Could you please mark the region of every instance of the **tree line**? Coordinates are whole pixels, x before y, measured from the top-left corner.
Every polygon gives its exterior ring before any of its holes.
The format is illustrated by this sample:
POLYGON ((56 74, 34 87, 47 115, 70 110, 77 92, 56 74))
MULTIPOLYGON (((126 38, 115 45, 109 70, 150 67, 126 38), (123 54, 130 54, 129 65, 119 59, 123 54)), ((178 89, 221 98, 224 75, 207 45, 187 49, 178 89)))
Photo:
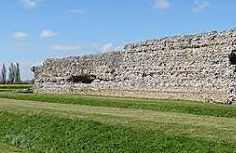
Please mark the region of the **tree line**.
POLYGON ((0 77, 0 83, 4 84, 7 83, 19 83, 21 82, 20 73, 20 67, 19 63, 13 64, 15 63, 11 63, 9 67, 8 66, 8 71, 6 66, 4 63, 2 66, 0 77))

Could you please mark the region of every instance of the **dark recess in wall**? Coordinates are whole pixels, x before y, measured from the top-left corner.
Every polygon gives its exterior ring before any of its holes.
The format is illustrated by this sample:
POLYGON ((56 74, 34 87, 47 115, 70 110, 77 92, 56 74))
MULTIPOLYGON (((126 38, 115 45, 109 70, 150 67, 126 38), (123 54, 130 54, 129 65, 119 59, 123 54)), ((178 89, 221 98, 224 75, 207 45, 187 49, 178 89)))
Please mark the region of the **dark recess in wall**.
POLYGON ((234 50, 229 54, 229 58, 230 64, 235 65, 236 65, 236 50, 234 50))
POLYGON ((71 76, 68 80, 68 82, 77 83, 92 83, 96 78, 96 76, 94 75, 83 74, 85 75, 81 75, 71 76))

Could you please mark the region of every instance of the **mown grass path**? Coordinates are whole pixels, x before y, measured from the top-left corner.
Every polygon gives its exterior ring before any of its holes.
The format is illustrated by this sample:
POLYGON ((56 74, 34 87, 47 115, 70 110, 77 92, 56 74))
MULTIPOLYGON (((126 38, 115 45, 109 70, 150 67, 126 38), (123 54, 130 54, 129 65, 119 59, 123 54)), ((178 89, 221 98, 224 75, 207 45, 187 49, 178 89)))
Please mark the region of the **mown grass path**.
MULTIPOLYGON (((31 101, 16 100, 4 99, 0 99, 0 103, 1 107, 0 110, 4 111, 21 112, 33 112, 31 113, 46 111, 53 113, 59 113, 73 115, 78 115, 78 117, 90 116, 93 115, 95 121, 97 116, 106 116, 115 117, 130 118, 135 120, 148 121, 156 122, 171 123, 177 123, 184 124, 189 125, 187 124, 198 126, 207 126, 211 127, 225 130, 232 131, 236 130, 236 119, 234 118, 217 117, 207 116, 195 115, 179 113, 167 112, 160 112, 147 110, 133 109, 116 108, 104 107, 87 106, 83 105, 65 104, 46 103, 42 103, 31 101)), ((236 134, 235 137, 236 139, 236 134)))
MULTIPOLYGON (((206 115, 206 113, 193 114, 185 112, 181 112, 165 109, 160 111, 156 110, 139 108, 125 108, 121 107, 101 106, 82 105, 66 103, 53 103, 34 101, 24 100, 8 99, 0 98, 0 112, 2 112, 0 121, 3 123, 0 127, 4 129, 0 134, 0 141, 8 142, 16 139, 9 138, 10 129, 7 128, 12 128, 16 133, 12 134, 12 138, 17 133, 21 133, 25 138, 24 130, 30 128, 33 133, 38 133, 47 139, 49 144, 52 143, 50 137, 54 137, 63 131, 57 131, 59 126, 66 127, 71 125, 67 123, 72 123, 75 127, 79 126, 82 120, 84 126, 95 124, 93 128, 86 129, 88 133, 84 135, 73 130, 66 131, 76 137, 74 141, 80 140, 82 135, 86 137, 90 136, 92 142, 93 138, 101 147, 99 152, 109 152, 109 145, 114 147, 112 142, 119 141, 119 147, 112 152, 135 152, 138 146, 141 152, 153 151, 172 152, 234 152, 236 148, 236 119, 232 114, 232 117, 219 117, 212 115, 206 115), (44 129, 31 128, 31 126, 37 126, 34 124, 41 124, 46 129, 54 132, 44 134, 44 129), (52 126, 48 121, 53 121, 53 125, 57 130, 50 129, 48 126, 52 126), (47 122, 39 123, 35 120, 41 120, 44 117, 47 122), (99 137, 92 134, 98 132, 99 137), (147 149, 144 144, 151 145, 147 149), (130 139, 133 141, 137 138, 137 142, 131 142, 130 139), (56 122, 63 122, 58 126, 56 122), (103 125, 107 130, 102 129, 103 125), (110 133, 111 137, 106 135, 110 133), (96 123, 99 123, 98 128, 96 123), (112 144, 108 143, 110 140, 112 144), (19 126, 18 128, 14 126, 19 126), (102 147, 104 145, 107 147, 102 147)), ((37 142, 36 148, 34 152, 47 149, 48 146, 34 137, 34 134, 31 135, 33 141, 37 142)), ((89 143, 84 150, 80 148, 81 152, 85 151, 90 152, 96 151, 97 148, 93 148, 91 142, 87 139, 86 143, 89 143), (94 150, 87 149, 92 147, 94 150)), ((59 151, 64 144, 58 140, 53 151, 47 151, 50 152, 59 151)), ((203 106, 202 109, 207 108, 211 109, 218 108, 218 105, 210 107, 205 107, 209 105, 193 103, 196 106, 203 106)), ((225 106, 220 113, 227 111, 231 112, 236 108, 225 106)), ((146 105, 155 103, 147 100, 146 105)), ((64 149, 68 149, 68 153, 73 151, 65 146, 64 149)), ((17 147, 28 148, 24 144, 17 147)), ((186 104, 183 102, 177 101, 177 104, 186 104)), ((71 141, 70 145, 76 147, 71 141)), ((111 104, 116 98, 112 98, 111 104)), ((78 148, 82 143, 77 144, 78 148)), ((60 136, 63 138, 66 134, 60 136)), ((122 100, 117 98, 117 101, 122 100)), ((131 101, 134 103, 135 99, 131 101)))
POLYGON ((67 95, 33 94, 24 94, 18 93, 0 92, 0 98, 4 98, 20 100, 29 100, 34 101, 54 103, 73 104, 93 106, 97 106, 114 107, 123 108, 138 109, 158 111, 167 112, 173 112, 189 114, 201 115, 221 117, 232 117, 236 118, 236 107, 228 105, 220 104, 208 104, 200 102, 189 101, 183 100, 168 100, 150 99, 146 99, 124 98, 95 96, 73 95, 67 95))

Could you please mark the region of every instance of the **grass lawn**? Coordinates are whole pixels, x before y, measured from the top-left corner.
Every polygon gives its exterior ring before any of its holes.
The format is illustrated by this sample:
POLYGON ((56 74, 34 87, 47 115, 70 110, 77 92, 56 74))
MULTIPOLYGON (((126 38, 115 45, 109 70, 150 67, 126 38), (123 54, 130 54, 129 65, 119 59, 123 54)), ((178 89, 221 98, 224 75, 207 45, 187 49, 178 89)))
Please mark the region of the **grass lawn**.
MULTIPOLYGON (((176 100, 163 100, 102 97, 70 95, 50 95, 20 94, 0 92, 0 101, 0 142, 6 146, 10 146, 25 150, 25 152, 66 152, 70 153, 85 152, 173 152, 231 152, 236 152, 236 107, 217 104, 206 104, 195 102, 176 100)), ((5 147, 5 152, 13 152, 5 147)))

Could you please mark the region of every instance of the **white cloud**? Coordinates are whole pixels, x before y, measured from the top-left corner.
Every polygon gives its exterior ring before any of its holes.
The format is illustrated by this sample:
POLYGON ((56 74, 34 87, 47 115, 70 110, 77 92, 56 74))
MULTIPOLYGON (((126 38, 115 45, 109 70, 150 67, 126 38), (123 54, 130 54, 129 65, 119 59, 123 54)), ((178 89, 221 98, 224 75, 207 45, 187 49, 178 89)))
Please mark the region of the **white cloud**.
POLYGON ((122 50, 122 48, 118 46, 114 46, 112 43, 108 43, 101 46, 101 52, 103 53, 117 51, 122 50))
POLYGON ((167 0, 155 0, 154 3, 154 8, 160 10, 164 10, 168 9, 171 5, 169 1, 167 0))
POLYGON ((29 36, 27 33, 23 32, 16 32, 12 34, 12 36, 15 40, 16 39, 20 40, 28 38, 29 36))
POLYGON ((76 9, 72 9, 68 10, 69 13, 80 14, 84 14, 86 12, 84 10, 76 9))
POLYGON ((117 51, 122 51, 122 47, 118 46, 113 45, 115 44, 109 43, 104 43, 106 44, 98 43, 88 43, 90 44, 82 43, 65 43, 63 44, 56 44, 49 46, 49 48, 55 51, 74 51, 85 50, 89 50, 98 51, 103 53, 117 51))
POLYGON ((55 32, 51 30, 43 30, 40 34, 40 38, 52 38, 58 36, 58 33, 55 32))
POLYGON ((19 1, 23 8, 27 9, 31 9, 35 7, 41 2, 44 0, 19 0, 19 1))
POLYGON ((82 46, 78 44, 56 44, 49 47, 52 48, 50 49, 57 51, 70 51, 77 50, 82 48, 82 46))
POLYGON ((206 1, 195 1, 193 6, 192 10, 194 13, 198 13, 202 12, 208 8, 209 7, 209 3, 206 1))

